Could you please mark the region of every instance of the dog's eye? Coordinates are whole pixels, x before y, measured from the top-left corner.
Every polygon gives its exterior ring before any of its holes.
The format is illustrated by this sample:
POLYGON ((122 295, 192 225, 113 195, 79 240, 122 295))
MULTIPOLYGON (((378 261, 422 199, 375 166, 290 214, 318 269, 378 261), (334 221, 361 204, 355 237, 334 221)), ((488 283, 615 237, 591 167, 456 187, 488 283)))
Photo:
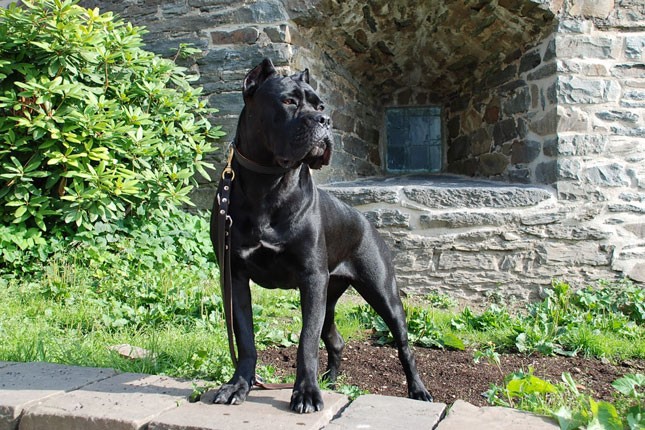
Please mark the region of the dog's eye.
POLYGON ((288 105, 296 105, 297 103, 294 99, 288 98, 283 100, 283 104, 288 105))
POLYGON ((324 105, 320 104, 317 108, 318 111, 324 111, 325 107, 324 105))

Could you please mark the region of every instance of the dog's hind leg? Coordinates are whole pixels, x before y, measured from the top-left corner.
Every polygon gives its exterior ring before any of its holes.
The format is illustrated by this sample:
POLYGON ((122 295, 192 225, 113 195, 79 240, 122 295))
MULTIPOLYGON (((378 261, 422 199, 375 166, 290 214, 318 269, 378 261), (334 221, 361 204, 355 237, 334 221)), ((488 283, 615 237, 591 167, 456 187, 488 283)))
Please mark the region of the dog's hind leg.
POLYGON ((406 317, 395 280, 393 267, 381 260, 381 264, 374 260, 365 260, 356 264, 361 278, 351 284, 368 303, 383 319, 390 330, 398 348, 398 356, 404 370, 408 386, 408 394, 410 398, 427 401, 432 401, 432 397, 425 387, 419 376, 413 353, 408 340, 406 317))
POLYGON ((345 342, 337 330, 335 322, 335 308, 338 300, 347 289, 349 285, 347 280, 340 278, 331 278, 329 284, 326 305, 326 312, 321 337, 325 345, 328 355, 328 362, 326 371, 323 378, 330 383, 331 387, 334 389, 341 363, 342 352, 345 346, 345 342))

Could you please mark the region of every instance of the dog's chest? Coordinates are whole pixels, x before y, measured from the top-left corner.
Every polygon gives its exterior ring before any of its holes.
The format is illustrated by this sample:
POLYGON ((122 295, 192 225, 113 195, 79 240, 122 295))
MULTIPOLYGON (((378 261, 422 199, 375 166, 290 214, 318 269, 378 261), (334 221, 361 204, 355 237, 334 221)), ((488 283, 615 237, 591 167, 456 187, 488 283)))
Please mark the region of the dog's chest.
POLYGON ((242 260, 251 278, 257 283, 270 288, 289 288, 287 274, 293 269, 294 258, 289 251, 289 232, 278 226, 273 226, 268 223, 262 223, 247 230, 243 238, 234 249, 235 255, 242 260))

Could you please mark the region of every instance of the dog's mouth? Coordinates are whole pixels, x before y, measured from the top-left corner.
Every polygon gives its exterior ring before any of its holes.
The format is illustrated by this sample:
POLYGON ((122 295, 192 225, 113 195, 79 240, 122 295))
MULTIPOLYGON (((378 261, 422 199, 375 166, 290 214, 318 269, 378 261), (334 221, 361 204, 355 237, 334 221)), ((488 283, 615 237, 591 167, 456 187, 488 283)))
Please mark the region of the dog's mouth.
POLYGON ((326 137, 313 144, 312 148, 302 156, 295 159, 283 157, 276 158, 276 163, 283 168, 294 168, 298 166, 302 163, 307 165, 313 169, 319 169, 325 165, 329 165, 332 152, 332 143, 330 138, 326 137))
POLYGON ((320 169, 324 165, 329 165, 331 157, 331 141, 325 138, 320 144, 313 147, 305 157, 302 162, 306 164, 311 168, 314 169, 320 169))

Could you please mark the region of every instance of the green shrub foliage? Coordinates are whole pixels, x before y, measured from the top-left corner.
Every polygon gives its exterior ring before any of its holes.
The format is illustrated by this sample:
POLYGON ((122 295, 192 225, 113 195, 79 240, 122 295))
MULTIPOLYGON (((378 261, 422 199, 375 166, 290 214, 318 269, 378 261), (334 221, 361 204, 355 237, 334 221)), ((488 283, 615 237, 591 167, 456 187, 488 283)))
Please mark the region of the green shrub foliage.
POLYGON ((207 178, 204 154, 213 151, 213 141, 224 133, 209 123, 207 116, 213 112, 199 97, 201 89, 192 88, 189 83, 195 79, 173 61, 161 58, 141 48, 143 29, 117 19, 111 14, 83 8, 77 5, 78 0, 29 0, 0 11, 0 217, 5 225, 12 224, 43 230, 66 225, 77 231, 90 230, 97 221, 108 222, 122 219, 132 212, 142 215, 154 210, 167 210, 181 204, 190 204, 188 195, 195 182, 195 170, 207 178))

